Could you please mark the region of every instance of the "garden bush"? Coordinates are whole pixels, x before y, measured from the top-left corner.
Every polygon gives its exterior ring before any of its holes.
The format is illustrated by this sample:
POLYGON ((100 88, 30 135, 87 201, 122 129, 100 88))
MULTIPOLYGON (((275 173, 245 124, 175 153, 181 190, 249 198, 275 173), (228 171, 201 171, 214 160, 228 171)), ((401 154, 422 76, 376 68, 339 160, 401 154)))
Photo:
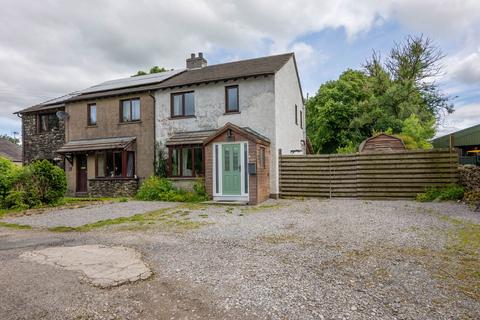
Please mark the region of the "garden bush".
POLYGON ((432 187, 427 188, 426 192, 417 194, 416 200, 422 202, 428 202, 436 200, 461 200, 464 195, 464 187, 454 184, 450 184, 440 188, 432 187))
POLYGON ((195 183, 193 192, 175 188, 169 179, 153 176, 143 182, 136 196, 136 198, 140 200, 157 201, 189 202, 198 202, 207 200, 208 196, 205 190, 205 187, 200 185, 201 184, 200 180, 195 183))
POLYGON ((6 193, 2 203, 4 207, 11 208, 18 208, 22 209, 35 207, 43 205, 49 205, 56 204, 59 200, 63 198, 67 188, 66 177, 63 170, 46 160, 34 161, 29 165, 22 168, 14 175, 13 182, 9 185, 9 189, 6 193))
POLYGON ((21 171, 22 170, 18 167, 11 161, 3 157, 0 157, 0 205, 4 205, 5 199, 15 183, 21 171))

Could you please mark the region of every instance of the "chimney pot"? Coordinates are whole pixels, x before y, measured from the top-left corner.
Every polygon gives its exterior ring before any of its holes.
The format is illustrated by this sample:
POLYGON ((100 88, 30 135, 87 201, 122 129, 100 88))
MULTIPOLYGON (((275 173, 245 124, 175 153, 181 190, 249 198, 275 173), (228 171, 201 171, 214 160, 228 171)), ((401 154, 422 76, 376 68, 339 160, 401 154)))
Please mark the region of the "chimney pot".
POLYGON ((202 68, 207 66, 207 60, 204 58, 203 53, 204 52, 199 52, 197 57, 195 54, 196 53, 191 53, 191 57, 186 59, 186 65, 187 69, 195 69, 202 68))

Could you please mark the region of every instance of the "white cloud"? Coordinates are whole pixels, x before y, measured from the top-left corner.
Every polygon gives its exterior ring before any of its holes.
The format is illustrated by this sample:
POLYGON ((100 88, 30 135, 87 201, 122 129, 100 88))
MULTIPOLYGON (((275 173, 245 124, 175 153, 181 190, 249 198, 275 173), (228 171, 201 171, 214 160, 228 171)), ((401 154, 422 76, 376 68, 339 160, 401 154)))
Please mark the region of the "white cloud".
POLYGON ((475 84, 480 86, 480 47, 476 51, 465 54, 460 53, 460 54, 453 56, 447 60, 448 72, 448 77, 459 82, 470 85, 475 84))
POLYGON ((157 64, 170 68, 183 66, 185 57, 191 52, 204 51, 206 55, 221 52, 223 56, 242 57, 295 50, 300 67, 306 68, 323 63, 329 57, 300 38, 327 29, 343 29, 351 42, 360 36, 388 21, 396 21, 416 33, 424 32, 448 41, 453 41, 463 48, 457 68, 458 74, 467 79, 477 79, 477 69, 468 67, 469 63, 478 63, 478 48, 472 48, 470 43, 477 43, 480 30, 480 1, 470 0, 391 0, 387 1, 365 0, 303 0, 291 1, 265 0, 168 0, 162 1, 146 0, 60 1, 2 0, 2 13, 0 22, 0 116, 15 119, 12 112, 57 95, 86 87, 100 81, 128 75, 139 69, 145 69, 157 64))
POLYGON ((469 104, 459 107, 458 106, 453 114, 447 115, 441 124, 438 128, 437 132, 437 136, 442 136, 452 132, 467 128, 476 125, 480 124, 480 102, 469 104))

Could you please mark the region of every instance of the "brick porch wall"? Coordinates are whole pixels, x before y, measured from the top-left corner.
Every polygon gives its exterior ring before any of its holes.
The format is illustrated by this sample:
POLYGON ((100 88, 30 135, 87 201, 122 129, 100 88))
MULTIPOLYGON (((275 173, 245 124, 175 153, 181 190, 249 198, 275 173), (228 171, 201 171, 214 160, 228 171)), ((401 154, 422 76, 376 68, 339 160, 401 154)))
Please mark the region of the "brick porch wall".
POLYGON ((227 139, 227 134, 225 133, 208 143, 205 147, 205 184, 208 194, 213 198, 213 154, 214 150, 213 145, 214 143, 242 141, 248 143, 248 162, 257 164, 257 175, 248 175, 249 179, 249 204, 256 204, 264 201, 269 198, 270 190, 269 172, 270 166, 270 147, 258 144, 254 141, 248 138, 235 133, 233 141, 227 139), (265 147, 265 168, 259 168, 259 163, 258 159, 259 151, 261 146, 265 147))

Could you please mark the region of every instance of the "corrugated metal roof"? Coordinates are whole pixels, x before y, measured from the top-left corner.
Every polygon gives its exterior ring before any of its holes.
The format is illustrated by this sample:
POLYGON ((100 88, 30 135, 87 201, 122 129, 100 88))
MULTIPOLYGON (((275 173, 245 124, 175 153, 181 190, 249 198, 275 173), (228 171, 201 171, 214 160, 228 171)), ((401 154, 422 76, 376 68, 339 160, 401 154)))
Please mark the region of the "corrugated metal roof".
POLYGON ((480 145, 480 124, 452 133, 448 135, 443 136, 432 140, 432 143, 435 148, 448 148, 450 143, 450 136, 453 135, 454 147, 467 146, 471 146, 480 145))
POLYGON ((5 139, 0 138, 0 156, 8 159, 15 162, 22 162, 22 151, 21 147, 5 139))
POLYGON ((59 153, 67 153, 85 151, 101 150, 122 149, 126 148, 129 145, 137 138, 135 137, 114 137, 112 138, 86 139, 82 140, 76 140, 70 141, 64 144, 61 148, 56 151, 59 153))
POLYGON ((178 132, 175 133, 167 140, 166 145, 177 145, 198 144, 202 144, 205 139, 217 132, 217 130, 202 130, 200 131, 178 132))

